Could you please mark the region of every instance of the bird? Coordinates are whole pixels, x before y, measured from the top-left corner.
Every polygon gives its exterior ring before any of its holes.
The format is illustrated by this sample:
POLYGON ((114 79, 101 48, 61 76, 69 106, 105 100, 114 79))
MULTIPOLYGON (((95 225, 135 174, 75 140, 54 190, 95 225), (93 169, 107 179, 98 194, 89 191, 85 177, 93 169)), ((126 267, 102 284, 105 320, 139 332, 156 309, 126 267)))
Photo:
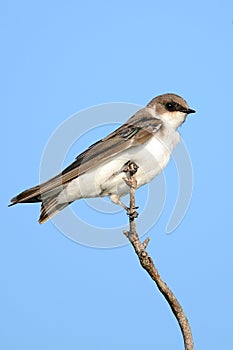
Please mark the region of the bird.
POLYGON ((129 194, 130 189, 125 179, 125 174, 127 166, 132 165, 136 167, 134 176, 136 177, 137 188, 138 188, 148 183, 161 172, 166 166, 173 150, 180 140, 180 134, 178 129, 185 121, 188 115, 197 112, 188 106, 187 102, 179 95, 172 93, 165 93, 154 98, 143 108, 138 111, 121 126, 105 137, 92 145, 76 157, 74 161, 59 174, 44 182, 34 187, 27 189, 11 199, 10 206, 20 203, 33 203, 40 202, 41 204, 39 223, 44 223, 62 210, 76 200, 83 198, 87 198, 104 197, 109 196, 112 202, 121 206, 126 210, 130 209, 121 201, 121 197, 129 194))

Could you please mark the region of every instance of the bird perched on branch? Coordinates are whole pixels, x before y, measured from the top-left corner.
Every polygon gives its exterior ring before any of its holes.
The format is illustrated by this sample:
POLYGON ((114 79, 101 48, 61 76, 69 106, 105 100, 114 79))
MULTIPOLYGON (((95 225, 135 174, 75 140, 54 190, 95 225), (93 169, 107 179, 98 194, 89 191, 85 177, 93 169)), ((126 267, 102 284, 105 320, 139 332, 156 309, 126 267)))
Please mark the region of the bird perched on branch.
POLYGON ((120 198, 130 192, 125 177, 126 168, 129 163, 137 166, 136 178, 137 182, 137 188, 149 182, 164 169, 168 162, 173 149, 180 140, 180 136, 177 130, 180 125, 184 123, 188 114, 195 113, 188 105, 184 99, 176 94, 169 93, 155 97, 148 103, 146 107, 137 112, 120 127, 106 137, 95 143, 82 153, 76 157, 75 161, 72 163, 58 175, 41 184, 26 190, 11 199, 10 206, 19 203, 30 203, 41 202, 41 214, 39 219, 39 223, 43 223, 77 199, 109 196, 113 202, 120 205, 127 210, 129 210, 120 198))

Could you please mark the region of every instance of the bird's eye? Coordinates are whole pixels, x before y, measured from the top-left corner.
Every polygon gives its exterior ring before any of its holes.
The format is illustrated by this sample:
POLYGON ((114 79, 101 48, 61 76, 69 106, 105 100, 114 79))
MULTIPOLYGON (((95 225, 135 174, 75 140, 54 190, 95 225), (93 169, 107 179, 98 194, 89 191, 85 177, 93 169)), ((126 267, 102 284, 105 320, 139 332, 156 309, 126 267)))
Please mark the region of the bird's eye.
POLYGON ((176 104, 172 102, 168 102, 168 104, 167 102, 165 106, 168 111, 175 111, 176 107, 176 104))

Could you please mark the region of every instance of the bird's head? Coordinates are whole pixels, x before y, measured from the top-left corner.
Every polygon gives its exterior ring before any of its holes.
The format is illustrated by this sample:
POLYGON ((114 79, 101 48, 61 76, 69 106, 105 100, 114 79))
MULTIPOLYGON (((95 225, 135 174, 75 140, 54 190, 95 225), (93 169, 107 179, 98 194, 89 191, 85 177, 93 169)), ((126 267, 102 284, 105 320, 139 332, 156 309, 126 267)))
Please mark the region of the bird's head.
POLYGON ((195 113, 195 110, 191 109, 183 98, 175 94, 171 93, 160 95, 151 100, 147 105, 148 108, 154 109, 155 113, 155 117, 157 117, 166 123, 171 125, 172 127, 177 128, 184 122, 188 114, 195 113))

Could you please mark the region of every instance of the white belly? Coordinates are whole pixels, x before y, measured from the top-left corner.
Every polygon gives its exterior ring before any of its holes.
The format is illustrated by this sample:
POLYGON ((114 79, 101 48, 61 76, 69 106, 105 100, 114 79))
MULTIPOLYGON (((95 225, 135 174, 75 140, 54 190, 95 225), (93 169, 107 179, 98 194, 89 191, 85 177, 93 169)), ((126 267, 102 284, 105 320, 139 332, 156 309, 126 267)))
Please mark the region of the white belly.
POLYGON ((134 161, 139 167, 136 176, 138 188, 139 187, 149 182, 164 169, 168 162, 172 151, 174 147, 179 141, 179 133, 174 130, 169 130, 164 143, 159 140, 159 133, 144 144, 122 152, 111 160, 104 164, 104 163, 90 171, 71 181, 65 189, 59 195, 58 200, 60 203, 65 202, 70 202, 80 198, 86 198, 107 196, 111 194, 116 193, 120 196, 126 195, 129 191, 129 187, 122 178, 126 175, 122 172, 117 174, 127 161, 134 161))

